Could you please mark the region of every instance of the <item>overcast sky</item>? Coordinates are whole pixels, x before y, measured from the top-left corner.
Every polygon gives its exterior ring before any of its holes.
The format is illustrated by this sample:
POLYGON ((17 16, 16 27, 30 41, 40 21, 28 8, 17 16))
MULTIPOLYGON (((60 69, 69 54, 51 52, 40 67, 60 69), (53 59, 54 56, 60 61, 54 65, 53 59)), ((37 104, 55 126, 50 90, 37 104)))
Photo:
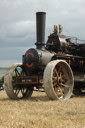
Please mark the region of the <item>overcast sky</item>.
POLYGON ((13 63, 20 62, 22 61, 22 56, 26 51, 28 49, 31 47, 34 47, 34 43, 36 42, 36 12, 41 11, 45 11, 46 13, 46 35, 45 39, 47 40, 47 36, 53 31, 53 25, 56 25, 61 24, 63 27, 63 34, 65 31, 65 34, 77 37, 81 39, 85 39, 85 0, 0 0, 0 67, 9 66, 13 63))

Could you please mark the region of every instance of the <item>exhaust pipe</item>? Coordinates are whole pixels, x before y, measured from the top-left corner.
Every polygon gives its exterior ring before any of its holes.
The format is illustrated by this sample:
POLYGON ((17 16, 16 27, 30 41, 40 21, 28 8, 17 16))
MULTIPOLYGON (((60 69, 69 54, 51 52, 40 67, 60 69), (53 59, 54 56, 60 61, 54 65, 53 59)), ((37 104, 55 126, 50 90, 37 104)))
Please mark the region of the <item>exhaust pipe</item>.
POLYGON ((45 48, 45 27, 46 13, 44 12, 37 12, 36 15, 36 40, 37 40, 35 44, 36 44, 36 48, 39 49, 40 49, 44 50, 45 48))

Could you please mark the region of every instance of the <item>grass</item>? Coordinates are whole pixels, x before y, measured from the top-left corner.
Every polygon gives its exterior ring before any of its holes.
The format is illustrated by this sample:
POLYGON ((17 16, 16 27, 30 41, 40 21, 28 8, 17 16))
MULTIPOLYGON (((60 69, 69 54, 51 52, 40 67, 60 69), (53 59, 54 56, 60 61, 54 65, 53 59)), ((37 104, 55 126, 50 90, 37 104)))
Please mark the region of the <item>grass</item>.
POLYGON ((74 96, 68 100, 64 101, 51 101, 44 92, 34 92, 31 98, 26 100, 14 101, 9 99, 6 94, 5 91, 0 91, 0 128, 85 128, 85 96, 80 96, 76 97, 74 96))

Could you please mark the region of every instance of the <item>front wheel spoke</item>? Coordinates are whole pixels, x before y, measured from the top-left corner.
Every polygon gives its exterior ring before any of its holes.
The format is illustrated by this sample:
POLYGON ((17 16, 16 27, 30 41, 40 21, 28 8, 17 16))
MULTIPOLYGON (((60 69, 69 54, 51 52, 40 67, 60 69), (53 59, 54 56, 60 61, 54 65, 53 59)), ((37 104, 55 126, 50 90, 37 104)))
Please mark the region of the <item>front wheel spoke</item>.
POLYGON ((21 72, 21 76, 24 76, 24 72, 22 70, 21 72))
POLYGON ((22 95, 24 95, 24 88, 22 88, 21 91, 22 95))
POLYGON ((18 95, 20 91, 20 89, 16 89, 15 94, 18 95))
POLYGON ((16 76, 20 76, 20 74, 17 69, 15 69, 16 75, 16 76))

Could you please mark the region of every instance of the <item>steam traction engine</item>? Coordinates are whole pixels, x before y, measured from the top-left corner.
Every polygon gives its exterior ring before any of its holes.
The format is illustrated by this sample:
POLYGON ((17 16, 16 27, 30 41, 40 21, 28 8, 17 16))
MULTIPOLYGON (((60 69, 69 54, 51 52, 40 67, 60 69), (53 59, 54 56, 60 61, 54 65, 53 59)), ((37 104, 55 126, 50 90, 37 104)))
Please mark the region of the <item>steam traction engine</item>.
POLYGON ((18 99, 29 98, 32 94, 34 87, 38 90, 43 89, 44 89, 49 98, 53 100, 60 99, 69 99, 73 91, 76 95, 76 93, 84 93, 85 87, 85 44, 75 44, 71 42, 70 38, 66 38, 65 36, 61 34, 61 26, 59 27, 59 31, 58 33, 57 28, 58 27, 54 26, 54 32, 48 37, 48 41, 45 45, 45 21, 46 13, 44 12, 39 12, 37 13, 36 14, 36 27, 37 37, 36 48, 32 48, 26 51, 25 55, 23 55, 23 60, 22 64, 14 64, 8 68, 7 72, 6 72, 4 81, 5 87, 6 92, 9 98, 14 99, 18 99))

